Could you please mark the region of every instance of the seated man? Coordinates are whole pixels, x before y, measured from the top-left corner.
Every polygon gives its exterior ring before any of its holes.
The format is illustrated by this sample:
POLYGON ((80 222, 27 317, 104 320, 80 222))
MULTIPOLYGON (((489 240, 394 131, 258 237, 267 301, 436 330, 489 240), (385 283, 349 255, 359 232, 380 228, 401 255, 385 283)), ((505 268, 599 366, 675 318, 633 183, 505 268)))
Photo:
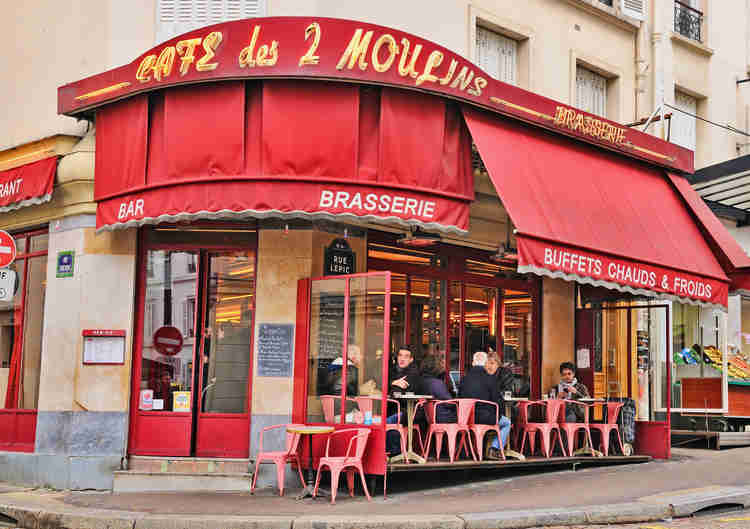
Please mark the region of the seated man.
MULTIPOLYGON (((503 397, 499 394, 496 376, 500 366, 499 358, 495 352, 488 356, 485 352, 479 351, 474 354, 472 368, 467 372, 461 385, 460 398, 469 398, 501 403, 503 397)), ((511 423, 507 417, 500 415, 498 421, 498 425, 500 429, 500 439, 494 439, 493 443, 487 447, 486 458, 491 459, 499 459, 500 441, 504 446, 509 434, 511 423)), ((495 407, 479 403, 475 409, 475 424, 493 424, 495 420, 495 407)))
MULTIPOLYGON (((558 398, 562 399, 577 400, 590 397, 587 387, 576 379, 576 369, 574 364, 570 362, 562 362, 559 367, 561 378, 560 382, 557 386, 557 390, 558 398)), ((565 418, 566 422, 583 422, 584 418, 584 410, 581 405, 571 404, 566 404, 565 413, 565 418)))
MULTIPOLYGON (((389 375, 390 384, 389 387, 389 394, 396 392, 412 392, 418 395, 421 391, 421 378, 418 370, 414 363, 413 353, 408 349, 402 348, 398 350, 396 366, 392 366, 389 375)), ((388 431, 386 439, 386 451, 392 456, 397 455, 401 453, 400 444, 400 437, 397 431, 388 431)), ((406 424, 405 407, 402 407, 401 417, 393 410, 386 420, 387 424, 406 424)))

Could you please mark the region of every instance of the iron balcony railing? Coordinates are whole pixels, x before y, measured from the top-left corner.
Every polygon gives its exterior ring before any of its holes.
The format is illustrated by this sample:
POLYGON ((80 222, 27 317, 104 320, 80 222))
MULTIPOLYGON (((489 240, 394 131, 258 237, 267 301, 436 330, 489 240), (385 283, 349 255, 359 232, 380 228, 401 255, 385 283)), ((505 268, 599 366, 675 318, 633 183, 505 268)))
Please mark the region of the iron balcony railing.
POLYGON ((701 32, 703 17, 703 13, 682 2, 675 0, 674 7, 674 31, 679 34, 696 41, 701 42, 701 32))

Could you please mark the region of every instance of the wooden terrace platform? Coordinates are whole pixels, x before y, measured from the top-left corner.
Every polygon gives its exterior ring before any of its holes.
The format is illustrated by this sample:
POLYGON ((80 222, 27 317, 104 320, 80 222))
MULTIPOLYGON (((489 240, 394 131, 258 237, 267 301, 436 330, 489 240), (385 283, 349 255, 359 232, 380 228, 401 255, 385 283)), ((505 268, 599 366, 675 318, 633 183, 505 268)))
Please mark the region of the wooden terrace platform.
POLYGON ((722 432, 714 431, 672 430, 671 432, 672 446, 678 446, 701 440, 705 440, 707 444, 718 450, 724 447, 729 447, 746 446, 750 445, 750 432, 722 432))
POLYGON ((618 456, 596 457, 587 456, 573 457, 529 457, 523 461, 508 459, 504 461, 487 461, 460 460, 450 463, 446 457, 440 461, 430 460, 423 464, 411 463, 407 464, 403 463, 388 464, 388 473, 402 472, 429 471, 462 470, 479 469, 483 470, 502 469, 516 469, 539 468, 547 467, 551 468, 570 467, 574 469, 579 466, 596 466, 645 463, 653 459, 649 456, 636 455, 632 456, 618 456))

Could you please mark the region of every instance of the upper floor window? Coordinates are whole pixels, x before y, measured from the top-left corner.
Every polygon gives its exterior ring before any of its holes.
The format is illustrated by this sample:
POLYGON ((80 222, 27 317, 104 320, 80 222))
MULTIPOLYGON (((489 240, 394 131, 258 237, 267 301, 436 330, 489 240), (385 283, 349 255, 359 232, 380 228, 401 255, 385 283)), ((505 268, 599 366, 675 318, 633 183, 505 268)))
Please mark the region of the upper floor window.
POLYGON ((675 90, 675 107, 685 112, 675 111, 672 114, 670 136, 671 142, 694 151, 696 147, 696 121, 697 109, 698 103, 696 98, 687 94, 675 90))
POLYGON ((701 31, 703 19, 703 14, 700 10, 700 0, 675 0, 674 7, 674 31, 679 34, 696 41, 701 42, 702 38, 701 31))
POLYGON ((157 0, 157 11, 156 42, 162 42, 175 36, 200 27, 221 22, 259 16, 264 15, 266 0, 157 0))
POLYGON ((607 106, 607 88, 608 82, 607 78, 597 73, 582 66, 578 65, 576 68, 576 106, 582 110, 600 116, 606 116, 607 106))
POLYGON ((476 32, 476 63, 484 70, 494 78, 513 85, 517 85, 517 67, 518 41, 477 25, 476 32))

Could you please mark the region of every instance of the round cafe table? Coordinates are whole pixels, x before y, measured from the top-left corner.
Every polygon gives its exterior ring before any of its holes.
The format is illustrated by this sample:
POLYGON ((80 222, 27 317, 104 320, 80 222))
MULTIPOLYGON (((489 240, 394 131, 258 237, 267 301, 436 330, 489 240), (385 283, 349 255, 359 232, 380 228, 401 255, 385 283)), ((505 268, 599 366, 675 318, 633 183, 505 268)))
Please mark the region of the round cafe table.
POLYGON ((394 398, 406 402, 407 408, 407 453, 394 456, 390 461, 392 463, 403 461, 405 462, 414 461, 420 464, 426 463, 426 459, 413 451, 413 429, 415 409, 416 403, 421 400, 428 400, 433 399, 433 395, 419 395, 403 393, 397 396, 394 392, 394 398))
POLYGON ((318 434, 331 434, 336 428, 329 426, 289 426, 286 431, 308 437, 308 447, 309 453, 307 475, 307 484, 300 494, 296 499, 299 500, 313 496, 314 485, 315 481, 315 474, 313 466, 312 436, 318 434))
MULTIPOLYGON (((576 456, 589 455, 596 457, 601 457, 603 454, 589 445, 589 438, 586 437, 584 446, 574 451, 572 455, 576 456)), ((587 397, 574 400, 565 400, 571 403, 580 402, 590 406, 596 403, 604 403, 606 399, 587 397)), ((592 408, 586 413, 590 413, 592 408)))

